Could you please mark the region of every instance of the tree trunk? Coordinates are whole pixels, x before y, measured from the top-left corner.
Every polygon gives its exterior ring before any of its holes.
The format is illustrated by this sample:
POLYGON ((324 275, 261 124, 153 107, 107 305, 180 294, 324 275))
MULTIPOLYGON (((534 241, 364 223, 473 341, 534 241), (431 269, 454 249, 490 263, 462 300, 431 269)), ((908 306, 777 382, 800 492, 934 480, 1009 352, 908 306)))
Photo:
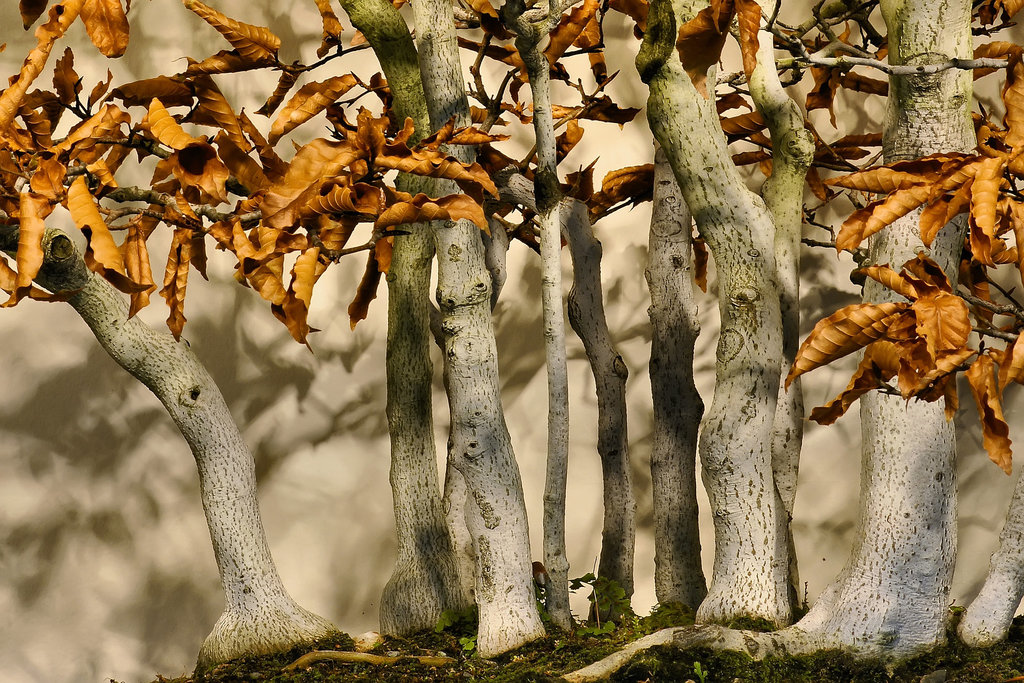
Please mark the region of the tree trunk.
MULTIPOLYGON (((912 401, 873 392, 860 398, 863 448, 861 504, 853 550, 845 568, 799 625, 828 637, 830 644, 903 655, 944 642, 955 547, 955 436, 952 422, 945 420, 942 404, 912 401)), ((969 151, 976 143, 970 116, 972 73, 953 69, 933 75, 891 77, 884 135, 885 162, 916 158, 931 153, 969 151)), ((971 3, 966 0, 949 0, 939 3, 896 2, 889 0, 881 3, 889 34, 889 59, 892 64, 924 63, 971 57, 971 3)), ((899 266, 921 250, 917 211, 888 226, 873 238, 870 248, 871 263, 899 266)), ((929 255, 941 266, 955 287, 964 226, 962 219, 944 227, 933 244, 929 255)), ((869 279, 863 297, 868 302, 896 301, 900 296, 869 279)))
POLYGON ((991 557, 989 571, 981 590, 968 607, 958 627, 958 632, 961 639, 971 646, 982 647, 994 644, 1006 638, 1015 613, 1024 595, 1024 477, 1018 477, 1004 525, 999 537, 999 547, 991 557))
MULTIPOLYGON (((470 600, 445 519, 438 476, 432 417, 429 295, 433 242, 427 225, 408 226, 409 234, 396 236, 388 277, 389 299, 386 366, 387 376, 387 412, 391 445, 391 483, 394 500, 398 549, 395 569, 381 596, 381 628, 385 633, 404 634, 434 627, 444 610, 459 611, 469 606, 470 600)), ((400 14, 387 2, 360 2, 346 0, 343 4, 354 24, 363 32, 374 47, 394 96, 395 110, 399 119, 413 118, 415 126, 414 140, 425 136, 430 126, 419 71, 417 56, 408 28, 400 14)), ((414 193, 433 189, 431 180, 404 176, 398 179, 400 189, 414 193)))
MULTIPOLYGON (((649 86, 648 119, 655 136, 665 151, 700 232, 713 253, 719 277, 719 307, 722 325, 717 352, 715 396, 700 436, 701 461, 715 525, 715 561, 709 593, 697 611, 698 621, 727 621, 743 616, 762 618, 781 625, 792 618, 787 583, 788 565, 785 540, 779 538, 785 515, 777 501, 772 471, 772 427, 779 389, 782 350, 780 298, 776 283, 773 221, 763 201, 747 189, 731 159, 714 104, 697 91, 674 51, 676 28, 685 17, 683 3, 657 0, 651 6, 644 42, 636 61, 639 72, 649 86)), ((706 86, 711 93, 714 82, 713 68, 706 86)))
POLYGON ((659 603, 681 603, 695 609, 708 593, 701 562, 696 489, 696 457, 698 428, 705 407, 694 383, 693 370, 694 349, 699 332, 691 259, 691 218, 664 151, 656 146, 653 204, 646 275, 652 301, 649 313, 653 328, 650 368, 654 416, 651 470, 654 505, 655 565, 655 590, 659 603))
MULTIPOLYGON (((771 174, 762 188, 762 194, 775 223, 775 252, 782 324, 782 368, 789 368, 794 361, 799 344, 800 322, 799 297, 800 252, 803 217, 803 194, 807 172, 814 155, 815 147, 812 135, 805 127, 803 114, 797 104, 784 90, 779 79, 775 61, 773 35, 761 30, 755 68, 750 77, 750 92, 757 110, 767 123, 772 143, 771 174)), ((772 465, 775 486, 783 512, 780 518, 779 540, 786 543, 785 552, 789 560, 790 604, 797 605, 800 582, 791 523, 797 488, 798 469, 803 436, 804 408, 800 377, 786 391, 783 371, 773 424, 772 443, 772 465)), ((768 2, 764 9, 769 16, 774 13, 768 2)))
MULTIPOLYGON (((485 265, 484 250, 479 228, 467 220, 431 224, 438 261, 437 301, 441 311, 447 370, 451 429, 448 446, 450 463, 463 475, 467 489, 466 518, 476 554, 476 600, 479 610, 478 651, 483 658, 498 655, 545 635, 535 601, 528 526, 519 470, 513 452, 500 400, 496 348, 490 311, 491 277, 485 265)), ((432 129, 437 129, 454 116, 458 126, 469 123, 469 109, 462 80, 450 4, 433 0, 422 0, 414 4, 420 67, 432 129)), ((458 191, 453 182, 438 182, 440 193, 458 191)), ((467 160, 472 154, 472 149, 460 148, 452 152, 467 160)))
MULTIPOLYGON (((603 501, 604 514, 598 576, 615 581, 625 592, 626 597, 631 597, 634 591, 633 569, 636 528, 636 502, 633 488, 627 434, 625 390, 628 370, 612 341, 607 323, 601 290, 601 269, 602 245, 594 235, 586 205, 576 200, 562 201, 562 231, 566 238, 573 262, 573 284, 567 301, 570 323, 582 342, 594 376, 598 407, 597 448, 602 463, 603 501)), ((613 608, 610 612, 600 615, 601 619, 615 619, 620 616, 613 608)))
POLYGON ((68 300, 87 324, 110 357, 156 394, 185 438, 195 458, 199 474, 201 495, 227 606, 202 645, 196 667, 201 670, 231 659, 283 651, 337 633, 329 621, 300 607, 286 592, 273 562, 258 509, 254 461, 214 381, 185 342, 176 342, 170 335, 157 333, 137 318, 127 319, 128 307, 121 294, 99 276, 89 272, 70 239, 60 231, 48 229, 44 243, 46 258, 38 282, 52 291, 80 290, 68 300))
MULTIPOLYGON (((549 74, 550 66, 540 47, 540 41, 547 38, 554 17, 543 13, 539 20, 530 21, 523 13, 527 7, 519 0, 511 0, 502 7, 502 17, 506 25, 516 34, 515 45, 525 64, 533 99, 533 120, 537 158, 534 183, 541 252, 542 309, 544 324, 545 358, 548 385, 546 474, 543 501, 544 562, 549 576, 545 591, 545 606, 554 625, 568 631, 573 625, 569 604, 568 575, 569 564, 566 554, 565 519, 569 437, 568 386, 561 271, 560 190, 557 177, 556 139, 553 125, 549 74)), ((557 6, 552 3, 549 13, 557 6)))

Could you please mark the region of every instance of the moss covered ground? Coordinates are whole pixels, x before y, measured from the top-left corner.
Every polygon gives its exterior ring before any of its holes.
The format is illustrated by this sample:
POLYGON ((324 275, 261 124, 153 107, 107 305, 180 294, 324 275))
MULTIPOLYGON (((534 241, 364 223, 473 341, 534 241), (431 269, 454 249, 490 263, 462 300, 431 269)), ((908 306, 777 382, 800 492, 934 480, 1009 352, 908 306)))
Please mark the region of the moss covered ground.
MULTIPOLYGON (((559 676, 602 658, 636 638, 659 629, 692 621, 684 611, 668 609, 631 622, 605 634, 593 624, 572 634, 551 636, 491 661, 475 656, 472 633, 468 621, 456 621, 440 632, 428 632, 407 638, 387 638, 371 651, 378 655, 440 655, 455 658, 456 663, 437 667, 423 666, 410 658, 387 666, 320 661, 305 669, 286 671, 285 667, 312 648, 301 648, 285 654, 235 661, 220 666, 204 675, 169 679, 160 676, 152 683, 231 683, 247 681, 274 683, 340 682, 435 682, 464 681, 527 682, 557 681, 559 676)), ((635 683, 650 681, 709 683, 880 683, 884 682, 917 683, 999 683, 1024 680, 1024 618, 1018 618, 1006 642, 987 649, 971 649, 951 638, 949 645, 892 667, 880 662, 864 662, 839 652, 824 652, 805 657, 771 658, 756 663, 743 654, 697 649, 680 651, 670 647, 656 647, 636 657, 611 680, 635 683)), ((353 650, 353 641, 345 635, 316 645, 314 649, 353 650)))

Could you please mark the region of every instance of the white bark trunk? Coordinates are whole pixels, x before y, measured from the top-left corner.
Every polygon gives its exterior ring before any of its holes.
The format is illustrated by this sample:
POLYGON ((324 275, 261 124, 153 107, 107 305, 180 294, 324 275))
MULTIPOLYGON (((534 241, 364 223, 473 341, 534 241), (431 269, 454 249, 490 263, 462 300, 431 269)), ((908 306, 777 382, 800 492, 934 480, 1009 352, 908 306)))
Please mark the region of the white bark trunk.
POLYGON ((968 644, 977 647, 992 645, 1006 638, 1014 615, 1024 596, 1024 477, 1020 477, 1015 487, 1005 522, 999 537, 999 547, 991 558, 988 574, 980 592, 970 604, 958 627, 959 637, 968 644))
POLYGON ((691 259, 691 217, 663 149, 656 147, 652 214, 646 275, 652 301, 649 313, 653 328, 650 368, 654 415, 651 469, 654 509, 655 559, 655 590, 659 603, 681 603, 695 609, 708 593, 701 562, 696 491, 696 456, 698 428, 705 407, 694 383, 693 370, 694 348, 699 332, 691 259))
MULTIPOLYGON (((763 201, 747 189, 731 160, 712 100, 705 99, 694 87, 674 52, 675 27, 681 23, 683 2, 673 9, 667 0, 659 0, 652 4, 645 41, 637 60, 638 70, 649 85, 648 119, 656 138, 665 150, 688 205, 715 258, 718 274, 722 329, 717 352, 715 396, 700 436, 701 461, 715 525, 716 552, 711 586, 697 613, 698 621, 726 621, 742 616, 762 618, 781 625, 792 618, 787 586, 788 563, 785 540, 779 538, 784 512, 778 505, 772 471, 772 428, 780 382, 782 345, 779 295, 776 284, 773 222, 763 201)), ((709 77, 707 87, 711 92, 714 80, 709 77)))
MULTIPOLYGON (((467 487, 466 521, 476 550, 476 599, 479 610, 478 651, 483 658, 498 655, 545 635, 535 601, 527 519, 520 475, 512 450, 500 400, 496 351, 490 310, 491 278, 486 268, 480 229, 467 220, 431 224, 439 266, 437 296, 442 317, 451 422, 448 450, 451 464, 461 472, 467 487)), ((422 0, 414 4, 421 75, 432 127, 437 129, 455 115, 457 126, 469 123, 469 113, 455 39, 451 5, 437 0, 422 0)), ((456 192, 454 184, 438 183, 440 192, 456 192)), ((466 159, 472 155, 472 149, 452 150, 466 159)))
MULTIPOLYGON (((380 618, 384 633, 404 634, 434 627, 443 611, 461 611, 470 605, 470 590, 462 575, 454 544, 456 538, 447 527, 438 478, 431 405, 432 364, 429 356, 431 306, 428 299, 433 243, 426 225, 411 226, 409 235, 397 236, 388 277, 389 297, 387 352, 387 411, 391 444, 391 483, 394 500, 398 551, 395 569, 382 594, 380 618)), ((425 97, 419 79, 418 57, 406 23, 390 3, 346 0, 343 4, 353 22, 372 43, 389 82, 399 119, 412 118, 415 124, 414 140, 426 135, 429 126, 425 97)), ((399 188, 410 192, 433 191, 429 178, 399 177, 399 188)))
POLYGON ((464 590, 443 512, 434 441, 431 401, 432 365, 429 354, 430 340, 429 320, 431 308, 428 297, 433 244, 426 225, 416 225, 408 236, 397 236, 388 277, 389 295, 387 373, 388 393, 387 412, 391 437, 391 484, 394 498, 398 551, 394 573, 384 589, 381 600, 381 629, 387 633, 403 634, 432 628, 444 611, 462 611, 471 604, 470 594, 464 590))
POLYGON ((67 235, 51 229, 45 240, 46 263, 38 281, 52 291, 80 289, 69 301, 110 356, 157 396, 187 441, 198 468, 203 505, 226 600, 226 608, 201 647, 196 668, 205 669, 225 660, 286 650, 336 633, 336 628, 325 619, 302 608, 287 594, 273 562, 258 509, 254 461, 216 385, 186 342, 175 342, 171 335, 157 333, 137 318, 127 319, 128 305, 112 285, 88 270, 67 235))
MULTIPOLYGON (((902 656, 943 642, 955 550, 955 438, 953 424, 945 420, 942 403, 906 402, 898 397, 872 393, 861 399, 863 453, 861 504, 853 552, 844 570, 799 625, 827 637, 831 644, 902 656)), ((962 152, 974 148, 974 133, 969 114, 972 82, 971 73, 952 70, 932 76, 892 77, 884 134, 884 154, 887 162, 941 152, 962 152)), ((970 57, 970 1, 949 0, 935 3, 883 1, 882 8, 889 30, 890 62, 899 65, 970 57)), ((897 267, 921 249, 918 225, 918 211, 892 224, 873 238, 870 250, 872 262, 897 267)), ((955 221, 941 231, 929 253, 955 284, 962 241, 962 221, 955 221)), ((899 296, 870 280, 865 287, 864 300, 872 302, 893 301, 899 296)))
MULTIPOLYGON (((594 236, 586 205, 576 200, 566 200, 561 203, 562 227, 573 261, 573 284, 568 299, 568 311, 571 324, 583 343, 594 376, 598 406, 598 425, 597 448, 602 464, 604 518, 598 576, 613 580, 631 597, 634 591, 633 569, 636 528, 636 502, 633 490, 627 433, 625 392, 628 369, 612 342, 606 319, 601 286, 602 243, 594 236)), ((613 610, 599 616, 603 619, 617 619, 620 615, 613 610)))
MULTIPOLYGON (((750 78, 750 91, 756 107, 767 123, 772 141, 772 172, 762 188, 762 195, 773 217, 775 226, 775 252, 782 321, 782 368, 792 366, 798 348, 800 327, 799 295, 800 254, 803 217, 803 194, 807 170, 813 158, 815 147, 813 137, 804 125, 803 115, 798 105, 783 89, 776 68, 773 37, 768 31, 760 31, 756 66, 750 78)), ((800 582, 791 523, 797 488, 798 469, 803 435, 804 409, 801 383, 799 377, 786 391, 784 371, 780 383, 772 436, 772 463, 775 487, 784 513, 780 517, 779 540, 787 543, 784 551, 789 561, 790 602, 796 606, 800 582)), ((774 14, 769 2, 764 9, 767 15, 774 14)))
POLYGON ((547 423, 547 454, 543 509, 544 562, 549 576, 545 591, 545 605, 554 625, 563 630, 572 629, 573 621, 569 606, 568 575, 569 564, 566 553, 565 519, 569 437, 568 389, 561 269, 560 194, 557 177, 556 141, 554 132, 550 91, 549 64, 539 46, 539 40, 547 37, 549 23, 545 15, 540 21, 531 22, 521 13, 526 7, 513 0, 502 7, 502 18, 517 35, 515 44, 526 65, 533 101, 533 120, 537 158, 534 183, 540 233, 542 287, 541 291, 548 390, 547 423))

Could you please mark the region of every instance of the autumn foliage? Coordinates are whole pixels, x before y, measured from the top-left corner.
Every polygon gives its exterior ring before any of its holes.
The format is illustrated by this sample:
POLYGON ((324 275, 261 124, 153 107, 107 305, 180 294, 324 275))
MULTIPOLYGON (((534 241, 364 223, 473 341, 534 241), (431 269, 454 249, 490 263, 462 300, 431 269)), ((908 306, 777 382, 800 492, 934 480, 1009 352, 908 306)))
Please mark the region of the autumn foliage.
MULTIPOLYGON (((109 80, 87 87, 74 69, 75 54, 55 48, 73 22, 81 19, 93 44, 106 58, 123 55, 130 39, 125 7, 120 0, 20 1, 25 28, 35 25, 36 44, 0 100, 0 218, 20 228, 13 262, 0 261, 0 283, 10 307, 25 298, 55 299, 32 284, 44 260, 40 240, 52 213, 65 210, 87 239, 86 264, 130 297, 132 316, 158 291, 169 307, 168 327, 176 338, 182 334, 190 275, 205 276, 208 247, 232 254, 236 280, 258 292, 296 340, 306 343, 311 329, 308 314, 317 281, 346 255, 365 252, 364 274, 348 309, 353 326, 364 317, 390 262, 392 236, 425 221, 469 219, 485 230, 500 229, 536 249, 533 212, 500 198, 495 173, 510 166, 531 177, 535 163, 532 149, 524 158, 510 158, 500 144, 510 136, 491 131, 531 123, 523 61, 489 0, 473 0, 459 27, 480 31, 461 35, 458 43, 473 60, 473 126, 418 132, 409 120, 397 120, 382 74, 323 73, 326 64, 366 46, 361 34, 345 43, 342 24, 327 0, 316 0, 324 26, 316 64, 284 63, 277 56, 282 42, 270 29, 229 17, 198 0, 182 2, 227 41, 225 49, 187 64, 181 72, 115 85, 109 80), (274 72, 278 85, 254 116, 233 109, 212 76, 236 74, 240 79, 257 70, 274 72), (397 173, 455 181, 459 195, 411 194, 395 188, 397 173), (155 158, 154 172, 147 187, 122 186, 116 178, 121 167, 155 158), (486 93, 479 69, 485 60, 508 70, 496 92, 486 93), (158 230, 171 231, 169 253, 151 254, 148 240, 158 230), (478 161, 464 164, 450 154, 451 145, 471 145, 478 161), (312 138, 311 121, 327 119, 329 136, 312 138), (298 141, 288 159, 279 155, 276 145, 285 138, 298 141)), ((788 380, 863 348, 865 353, 846 391, 811 415, 821 423, 833 422, 864 392, 879 390, 931 401, 943 399, 949 416, 957 410, 956 375, 965 373, 981 413, 986 447, 993 460, 1009 473, 1010 445, 1000 395, 1011 382, 1024 383, 1024 345, 1017 342, 1024 323, 1024 304, 995 272, 1005 265, 1024 276, 1024 200, 1017 188, 1024 175, 1024 65, 1020 46, 993 40, 977 47, 975 57, 1005 60, 1004 66, 976 70, 978 78, 999 69, 1005 73, 1002 120, 976 114, 977 150, 972 154, 944 154, 861 169, 853 162, 873 156, 881 135, 871 133, 830 140, 809 126, 818 144, 807 185, 819 203, 807 216, 846 192, 855 207, 831 242, 837 250, 860 251, 866 239, 919 208, 921 239, 926 247, 949 221, 964 214, 969 224, 957 290, 925 253, 905 264, 865 264, 859 275, 880 282, 906 301, 848 306, 819 322, 801 348, 788 380)), ((699 92, 715 100, 727 138, 742 145, 733 160, 771 172, 771 146, 762 117, 752 110, 744 82, 754 68, 762 10, 753 0, 717 0, 678 29, 677 53, 699 92), (702 74, 718 60, 735 21, 744 71, 709 93, 702 74)), ((582 139, 586 120, 622 125, 639 111, 618 106, 604 91, 611 78, 603 54, 605 13, 618 12, 631 18, 636 36, 647 30, 648 6, 643 0, 586 0, 564 13, 544 51, 553 75, 578 96, 553 107, 560 160, 582 139), (596 87, 588 90, 565 66, 575 56, 583 56, 596 87)), ((843 88, 877 96, 887 93, 887 83, 846 67, 808 62, 825 40, 776 24, 776 46, 793 53, 791 83, 801 78, 800 58, 814 80, 805 109, 834 111, 835 94, 843 88)), ((595 187, 593 165, 565 175, 562 190, 587 203, 592 221, 651 197, 652 164, 612 171, 595 187)), ((856 45, 847 26, 836 21, 837 37, 855 53, 883 59, 888 47, 881 36, 864 34, 856 45)), ((989 0, 978 8, 982 31, 1010 20, 1021 4, 989 0)), ((707 257, 697 239, 698 277, 703 282, 707 257)))

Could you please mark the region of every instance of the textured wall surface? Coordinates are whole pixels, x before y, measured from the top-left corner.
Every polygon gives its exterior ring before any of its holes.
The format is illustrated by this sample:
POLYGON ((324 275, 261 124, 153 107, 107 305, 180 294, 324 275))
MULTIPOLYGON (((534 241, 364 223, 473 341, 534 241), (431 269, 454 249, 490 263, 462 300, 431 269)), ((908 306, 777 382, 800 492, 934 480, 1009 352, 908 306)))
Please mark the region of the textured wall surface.
MULTIPOLYGON (((186 445, 154 397, 110 361, 69 306, 28 301, 0 315, 0 668, 8 683, 152 680, 154 674, 176 675, 191 669, 198 646, 222 609, 217 573, 201 509, 194 465, 186 445)), ((315 355, 293 342, 255 294, 231 281, 231 256, 211 253, 211 282, 190 282, 185 335, 213 374, 255 454, 269 540, 286 584, 298 601, 354 633, 376 627, 379 592, 390 574, 395 549, 390 501, 383 376, 386 291, 372 305, 369 319, 350 332, 345 310, 362 271, 362 258, 343 264, 318 286, 310 321, 323 331, 311 338, 315 355)), ((652 415, 647 367, 650 333, 644 272, 649 208, 617 212, 595 228, 605 247, 604 279, 610 326, 631 374, 628 385, 630 442, 639 503, 636 608, 643 613, 654 603, 649 458, 652 415)), ((535 552, 539 559, 545 432, 536 408, 546 402, 537 258, 520 244, 512 246, 509 279, 495 316, 507 419, 525 481, 535 552)), ((856 511, 859 471, 859 427, 855 411, 830 429, 808 424, 794 525, 803 574, 811 600, 845 562, 856 511)), ((100 59, 77 24, 71 40, 87 91, 110 68, 116 83, 182 69, 185 54, 199 59, 226 47, 219 35, 176 2, 136 0, 132 5, 133 35, 127 56, 113 63, 100 59)), ((973 403, 966 392, 957 420, 961 447, 961 560, 953 590, 959 604, 976 591, 1000 526, 1013 480, 1002 475, 982 452, 973 403)), ((577 339, 569 339, 572 435, 568 537, 572 577, 595 568, 600 534, 600 470, 595 441, 596 404, 592 377, 577 339)), ((313 59, 321 24, 313 2, 220 1, 216 7, 238 19, 271 26, 284 41, 283 59, 313 59)), ((650 137, 642 117, 622 130, 610 124, 592 125, 562 171, 598 160, 596 177, 621 166, 652 160, 650 137)), ((804 257, 804 334, 818 318, 859 296, 847 277, 850 261, 822 251, 804 257)), ((623 70, 610 92, 623 104, 641 106, 646 96, 631 67, 635 46, 624 23, 609 18, 610 71, 623 70)), ((717 325, 713 291, 701 301, 703 331, 698 347, 698 388, 710 404, 717 325)), ((0 40, 8 42, 0 66, 12 74, 34 41, 21 31, 15 2, 0 4, 0 40)), ((217 81, 235 107, 253 112, 273 89, 272 79, 222 76, 217 81)), ((849 360, 806 378, 807 403, 816 406, 842 390, 855 363, 849 360)), ((841 94, 837 111, 845 130, 879 126, 879 102, 863 113, 845 107, 858 102, 841 94)), ((447 416, 439 374, 435 386, 437 442, 443 452, 447 416)), ((1024 425, 1019 399, 1006 407, 1014 436, 1024 425)), ((167 314, 157 297, 143 318, 159 328, 167 314)), ((710 571, 711 524, 703 518, 705 568, 710 571)), ((365 55, 328 68, 357 71, 365 55)), ((162 274, 160 251, 153 248, 154 271, 162 274)), ((829 136, 827 119, 814 121, 829 136)))

